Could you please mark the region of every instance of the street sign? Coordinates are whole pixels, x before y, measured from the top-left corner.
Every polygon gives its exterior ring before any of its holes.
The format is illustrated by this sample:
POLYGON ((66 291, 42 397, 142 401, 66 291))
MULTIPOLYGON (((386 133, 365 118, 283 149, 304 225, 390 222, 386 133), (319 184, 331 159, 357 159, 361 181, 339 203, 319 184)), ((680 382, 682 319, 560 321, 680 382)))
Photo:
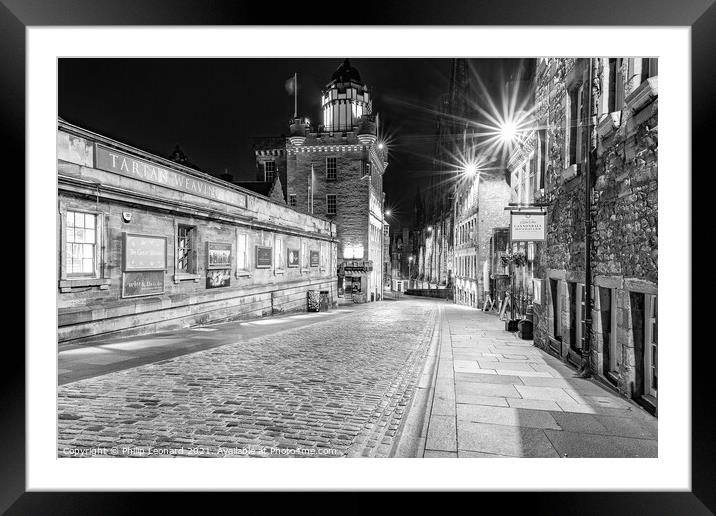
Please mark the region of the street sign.
POLYGON ((521 212, 511 211, 510 236, 510 240, 514 242, 527 241, 545 241, 545 229, 546 217, 544 212, 521 212))

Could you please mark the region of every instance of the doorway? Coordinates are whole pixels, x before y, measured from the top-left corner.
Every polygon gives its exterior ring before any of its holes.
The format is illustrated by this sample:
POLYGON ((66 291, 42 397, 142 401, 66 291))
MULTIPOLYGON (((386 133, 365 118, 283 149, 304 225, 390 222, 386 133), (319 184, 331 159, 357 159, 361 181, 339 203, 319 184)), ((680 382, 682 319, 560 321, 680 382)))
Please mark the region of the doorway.
POLYGON ((616 315, 615 290, 610 288, 599 287, 599 313, 601 325, 602 347, 602 373, 610 382, 615 383, 616 379, 614 376, 618 369, 618 365, 616 343, 616 315))

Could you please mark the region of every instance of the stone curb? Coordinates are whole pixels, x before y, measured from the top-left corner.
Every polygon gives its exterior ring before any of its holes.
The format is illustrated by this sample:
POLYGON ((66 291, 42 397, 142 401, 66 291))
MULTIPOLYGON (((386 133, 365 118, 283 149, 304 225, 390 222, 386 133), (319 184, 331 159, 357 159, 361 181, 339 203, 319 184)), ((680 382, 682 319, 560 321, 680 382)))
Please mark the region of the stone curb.
POLYGON ((424 452, 428 426, 430 420, 432 403, 436 386, 442 328, 443 309, 439 306, 426 362, 420 377, 419 383, 414 393, 407 413, 396 435, 395 441, 389 455, 390 458, 421 458, 424 452))

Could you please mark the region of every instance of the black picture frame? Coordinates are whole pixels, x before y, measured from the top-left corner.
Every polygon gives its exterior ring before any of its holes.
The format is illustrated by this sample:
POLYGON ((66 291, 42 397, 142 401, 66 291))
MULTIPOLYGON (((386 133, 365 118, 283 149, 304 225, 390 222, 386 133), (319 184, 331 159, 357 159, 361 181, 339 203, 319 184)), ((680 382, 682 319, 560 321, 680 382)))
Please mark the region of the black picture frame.
MULTIPOLYGON (((7 149, 6 170, 14 170, 14 180, 26 179, 18 171, 25 171, 25 89, 26 29, 33 26, 98 25, 234 25, 335 24, 338 19, 366 25, 523 25, 542 26, 561 25, 682 26, 691 27, 692 119, 692 169, 708 173, 712 168, 710 147, 715 137, 716 102, 712 93, 716 74, 716 59, 712 56, 716 43, 716 7, 713 0, 684 0, 680 2, 641 0, 624 1, 550 0, 542 3, 525 0, 502 1, 416 0, 408 5, 368 1, 356 9, 354 4, 331 4, 330 14, 320 19, 322 8, 306 9, 304 4, 284 4, 281 8, 269 3, 240 3, 228 0, 210 2, 158 0, 151 2, 136 0, 41 0, 30 2, 20 0, 4 0, 0 6, 0 86, 3 121, 0 128, 7 149)), ((689 492, 582 492, 503 493, 470 495, 482 504, 492 502, 528 504, 530 513, 589 514, 710 514, 716 511, 716 456, 711 421, 713 412, 712 385, 707 381, 713 374, 709 349, 703 359, 692 361, 692 486, 689 492)), ((146 507, 148 494, 134 493, 26 492, 25 352, 14 343, 5 347, 5 363, 10 365, 2 376, 3 437, 0 441, 0 511, 9 515, 44 514, 125 514, 146 507)), ((164 510, 189 507, 187 496, 168 493, 162 496, 164 510)), ((352 498, 349 504, 358 513, 376 509, 376 500, 369 496, 352 498)), ((322 506, 310 492, 290 498, 292 508, 310 496, 317 510, 322 506)), ((704 210, 711 203, 694 196, 693 211, 704 210)), ((697 357, 707 339, 693 339, 693 357, 697 357)), ((265 503, 266 493, 258 493, 254 501, 265 503)), ((705 196, 709 190, 701 187, 695 193, 705 196)), ((690 265, 691 253, 685 253, 685 266, 690 265)), ((24 180, 15 191, 26 191, 24 180)), ((422 504, 422 497, 417 494, 411 499, 422 504)), ((687 171, 668 171, 681 174, 687 180, 687 171)), ((691 282, 690 273, 684 273, 684 281, 691 282)), ((694 223, 704 219, 693 213, 694 223)), ((693 321, 681 321, 691 329, 693 321)), ((272 498, 271 508, 278 507, 272 498)), ((692 343, 679 343, 686 348, 692 343)), ((207 495, 199 503, 206 504, 207 495)))

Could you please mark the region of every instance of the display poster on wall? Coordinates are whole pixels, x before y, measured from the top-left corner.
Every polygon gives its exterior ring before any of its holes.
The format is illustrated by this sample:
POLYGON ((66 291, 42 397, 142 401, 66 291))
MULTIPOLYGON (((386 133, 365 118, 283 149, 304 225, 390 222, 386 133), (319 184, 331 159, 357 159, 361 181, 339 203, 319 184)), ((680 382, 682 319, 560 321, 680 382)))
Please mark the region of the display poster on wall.
POLYGON ((163 236, 159 236, 132 234, 123 232, 123 272, 131 271, 166 270, 166 258, 167 238, 163 236))
POLYGON ((310 253, 310 257, 309 261, 310 263, 310 267, 319 267, 320 263, 320 252, 311 250, 310 253))
POLYGON ((294 268, 299 266, 299 250, 295 249, 287 248, 287 266, 290 268, 294 268))
POLYGON ((542 280, 540 279, 533 278, 533 303, 542 305, 541 304, 542 282, 542 280))
POLYGON ((256 252, 255 268, 259 269, 272 267, 272 261, 273 251, 272 247, 262 246, 256 246, 256 252))
POLYGON ((545 231, 546 213, 542 212, 516 212, 511 212, 510 235, 510 240, 514 242, 545 241, 545 231))
POLYGON ((206 285, 207 289, 211 288, 215 288, 224 287, 230 286, 230 279, 231 273, 230 269, 213 269, 211 270, 207 270, 206 285))
POLYGON ((231 257, 232 245, 229 243, 223 243, 207 242, 207 269, 231 269, 231 257))
POLYGON ((126 272, 122 274, 122 292, 121 294, 123 298, 155 295, 164 293, 164 276, 165 274, 163 270, 157 271, 146 271, 126 272))

